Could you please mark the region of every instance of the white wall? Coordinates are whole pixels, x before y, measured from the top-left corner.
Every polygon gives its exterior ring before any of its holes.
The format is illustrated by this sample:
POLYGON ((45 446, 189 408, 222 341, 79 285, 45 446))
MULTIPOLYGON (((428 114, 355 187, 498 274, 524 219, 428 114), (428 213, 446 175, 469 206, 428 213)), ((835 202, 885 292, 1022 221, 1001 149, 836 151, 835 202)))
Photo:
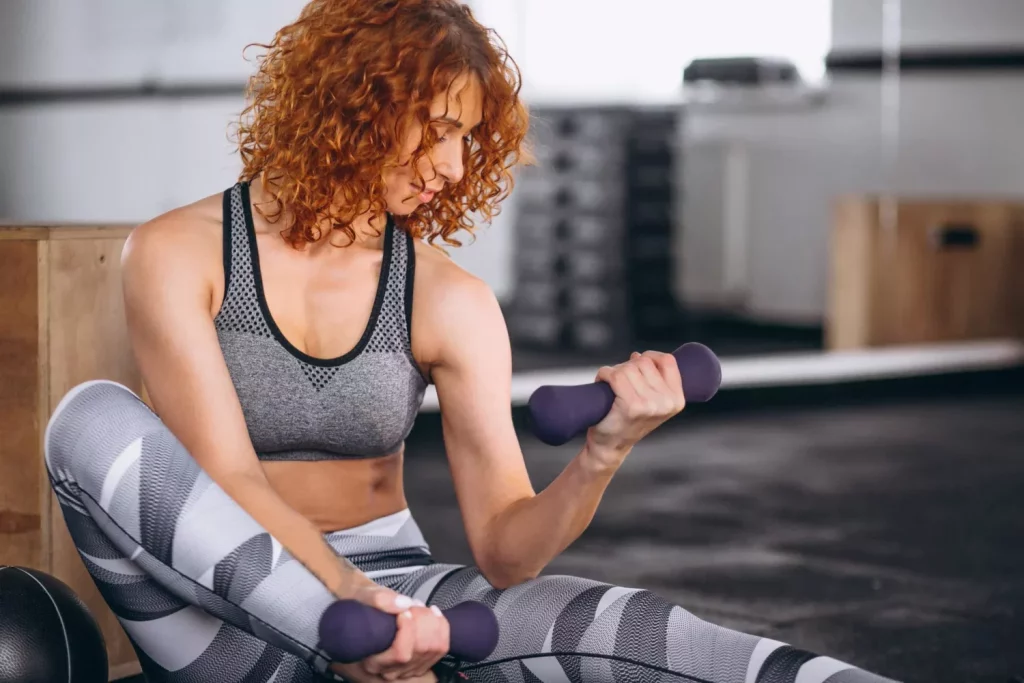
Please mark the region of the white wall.
MULTIPOLYGON (((140 222, 170 208, 222 190, 234 181, 240 166, 227 140, 227 127, 244 105, 240 95, 197 99, 153 98, 33 104, 0 107, 0 219, 24 221, 96 222, 140 222)), ((131 0, 6 0, 0 7, 0 89, 50 90, 132 87, 145 83, 171 85, 244 82, 252 67, 241 55, 247 43, 271 39, 276 28, 297 15, 303 0, 184 0, 142 3, 131 0)))
MULTIPOLYGON (((1024 22, 1024 7, 1019 0, 899 0, 898 15, 902 17, 900 29, 901 44, 908 47, 1019 45, 1022 39, 1022 26, 1024 22)), ((832 42, 837 50, 848 50, 878 48, 882 45, 883 0, 832 0, 832 42)))
MULTIPOLYGON (((678 294, 697 304, 735 305, 755 317, 779 321, 820 323, 825 313, 830 204, 835 195, 862 192, 883 192, 926 195, 1024 196, 1024 142, 1019 123, 1024 107, 1024 71, 999 73, 907 73, 900 76, 898 102, 883 98, 882 80, 876 75, 839 74, 831 83, 827 101, 820 107, 758 113, 690 111, 683 145, 686 161, 678 294), (725 198, 723 184, 724 152, 731 147, 747 154, 745 271, 739 288, 730 288, 723 270, 725 198), (898 121, 898 138, 885 131, 891 120, 898 121)), ((902 44, 919 47, 1019 45, 1024 34, 1024 3, 1017 0, 902 0, 902 44)), ((838 50, 877 49, 882 46, 882 0, 834 0, 832 41, 838 50)))
MULTIPOLYGON (((662 103, 679 101, 683 69, 694 57, 752 53, 790 56, 812 79, 820 75, 829 44, 829 0, 716 0, 632 0, 627 11, 600 11, 592 0, 473 0, 477 18, 498 30, 524 74, 523 96, 530 105, 543 106, 614 102, 662 103)), ((696 219, 708 228, 693 236, 704 248, 685 245, 686 254, 700 254, 697 265, 713 270, 703 276, 719 294, 718 250, 718 203, 710 197, 721 193, 720 182, 714 171, 721 165, 715 150, 717 131, 698 132, 693 143, 683 141, 685 158, 696 160, 686 165, 685 211, 697 211, 695 216, 680 215, 680 222, 696 219)), ((514 286, 509 260, 518 199, 513 195, 491 231, 500 245, 480 260, 507 274, 509 285, 514 286)), ((680 298, 685 283, 679 280, 680 298)))
POLYGON ((1016 133, 1024 106, 1022 74, 995 75, 967 74, 959 75, 904 75, 901 86, 900 132, 894 167, 886 167, 882 128, 883 107, 879 79, 873 76, 841 76, 832 83, 828 102, 820 108, 776 114, 709 113, 691 112, 687 122, 686 157, 679 291, 689 302, 738 306, 755 317, 785 322, 816 323, 824 319, 831 202, 839 194, 882 192, 929 195, 1021 196, 1024 192, 1024 138, 1016 133), (745 255, 747 267, 740 291, 726 289, 722 268, 722 228, 726 202, 723 192, 723 155, 730 144, 747 153, 749 166, 745 255))
POLYGON ((631 0, 625 12, 618 2, 613 6, 587 0, 473 0, 475 12, 482 22, 497 29, 524 73, 524 95, 529 99, 576 100, 677 97, 684 67, 696 56, 734 55, 738 53, 785 54, 810 71, 821 71, 820 59, 828 51, 830 0, 713 0, 631 0))
POLYGON ((305 0, 184 0, 140 2, 133 0, 5 0, 0 5, 0 87, 117 84, 125 84, 148 80, 190 83, 244 78, 251 68, 240 55, 247 43, 270 41, 276 29, 298 16, 305 0))
POLYGON ((226 125, 239 109, 241 98, 228 97, 188 101, 154 100, 67 105, 63 104, 0 108, 0 175, 0 219, 30 222, 93 223, 114 222, 141 222, 169 209, 225 189, 236 179, 240 166, 227 141, 226 125))

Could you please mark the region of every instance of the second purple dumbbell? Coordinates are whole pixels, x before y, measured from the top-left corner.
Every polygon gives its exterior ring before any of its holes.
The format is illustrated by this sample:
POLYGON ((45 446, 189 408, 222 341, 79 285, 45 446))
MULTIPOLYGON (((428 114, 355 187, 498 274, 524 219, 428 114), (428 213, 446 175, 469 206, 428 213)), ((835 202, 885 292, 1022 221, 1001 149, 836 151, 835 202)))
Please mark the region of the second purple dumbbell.
MULTIPOLYGON (((582 385, 566 386, 542 386, 535 390, 529 400, 529 410, 533 432, 543 442, 549 445, 563 445, 602 420, 610 411, 615 399, 614 392, 606 382, 597 382, 582 385)), ((717 392, 721 383, 721 365, 716 355, 707 347, 699 343, 691 342, 681 346, 673 352, 683 379, 683 390, 686 401, 703 402, 710 400, 717 392)))
MULTIPOLYGON (((332 660, 342 663, 356 662, 386 650, 391 646, 397 632, 396 617, 354 600, 339 600, 327 608, 321 618, 319 628, 320 646, 332 660)), ((498 642, 498 623, 491 609, 482 603, 467 600, 443 612, 450 625, 450 654, 456 659, 466 662, 480 662, 492 653, 498 642)))

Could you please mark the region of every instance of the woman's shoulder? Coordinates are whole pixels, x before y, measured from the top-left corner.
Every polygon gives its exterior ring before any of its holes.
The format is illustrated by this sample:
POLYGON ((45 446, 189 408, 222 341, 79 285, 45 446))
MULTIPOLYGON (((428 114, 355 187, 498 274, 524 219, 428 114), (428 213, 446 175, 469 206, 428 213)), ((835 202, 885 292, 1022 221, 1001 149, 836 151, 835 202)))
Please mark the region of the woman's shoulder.
POLYGON ((446 253, 434 246, 417 239, 414 243, 416 261, 415 280, 416 296, 435 303, 445 302, 450 303, 455 302, 471 305, 480 305, 493 298, 493 293, 489 285, 481 278, 473 274, 457 263, 446 253))
POLYGON ((222 199, 220 195, 211 195, 190 204, 175 208, 141 224, 132 230, 122 252, 122 268, 135 279, 167 278, 168 272, 174 272, 176 277, 214 277, 223 264, 223 232, 222 199))
POLYGON ((195 247, 205 243, 219 247, 222 236, 223 215, 221 195, 211 195, 190 204, 174 208, 139 225, 132 232, 128 241, 134 245, 154 243, 163 248, 177 249, 185 246, 195 247))
POLYGON ((451 257, 428 244, 416 242, 416 264, 412 321, 414 352, 419 351, 417 356, 429 364, 443 363, 453 353, 457 353, 461 343, 471 337, 507 338, 500 306, 490 285, 455 262, 451 257))

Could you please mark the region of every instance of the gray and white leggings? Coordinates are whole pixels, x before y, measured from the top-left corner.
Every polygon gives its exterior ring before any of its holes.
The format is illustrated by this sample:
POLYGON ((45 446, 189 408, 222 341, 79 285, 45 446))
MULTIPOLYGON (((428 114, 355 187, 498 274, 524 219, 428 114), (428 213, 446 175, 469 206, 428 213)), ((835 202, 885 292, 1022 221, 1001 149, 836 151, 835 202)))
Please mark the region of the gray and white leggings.
MULTIPOLYGON (((126 387, 101 380, 78 386, 65 397, 50 420, 45 441, 47 470, 75 544, 99 590, 130 637, 150 683, 294 683, 330 680, 329 662, 317 646, 318 618, 334 599, 324 586, 214 483, 152 411, 126 387)), ((330 545, 378 583, 443 609, 469 599, 491 605, 500 623, 500 642, 488 661, 464 669, 471 681, 530 683, 645 681, 716 683, 880 683, 888 680, 835 660, 708 623, 650 592, 566 576, 546 575, 506 590, 495 590, 474 567, 436 563, 408 510, 357 527, 325 535, 330 545)))

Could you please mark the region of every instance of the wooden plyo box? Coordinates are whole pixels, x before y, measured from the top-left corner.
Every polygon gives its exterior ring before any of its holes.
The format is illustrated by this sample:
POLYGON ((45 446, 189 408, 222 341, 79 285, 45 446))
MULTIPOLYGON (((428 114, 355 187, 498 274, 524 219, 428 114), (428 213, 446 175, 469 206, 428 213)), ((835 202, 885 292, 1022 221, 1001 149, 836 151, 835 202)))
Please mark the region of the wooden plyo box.
POLYGON ((43 435, 50 416, 62 397, 74 386, 91 379, 109 379, 123 384, 141 395, 142 384, 129 347, 121 289, 120 256, 131 227, 21 227, 0 225, 0 563, 37 569, 64 581, 87 605, 101 627, 107 644, 111 680, 139 673, 140 669, 135 653, 116 618, 103 601, 74 546, 46 475, 43 456, 43 435))
POLYGON ((835 204, 830 260, 830 276, 826 322, 826 346, 832 350, 929 343, 1024 337, 1024 201, 897 198, 888 206, 880 197, 844 197, 835 204))

